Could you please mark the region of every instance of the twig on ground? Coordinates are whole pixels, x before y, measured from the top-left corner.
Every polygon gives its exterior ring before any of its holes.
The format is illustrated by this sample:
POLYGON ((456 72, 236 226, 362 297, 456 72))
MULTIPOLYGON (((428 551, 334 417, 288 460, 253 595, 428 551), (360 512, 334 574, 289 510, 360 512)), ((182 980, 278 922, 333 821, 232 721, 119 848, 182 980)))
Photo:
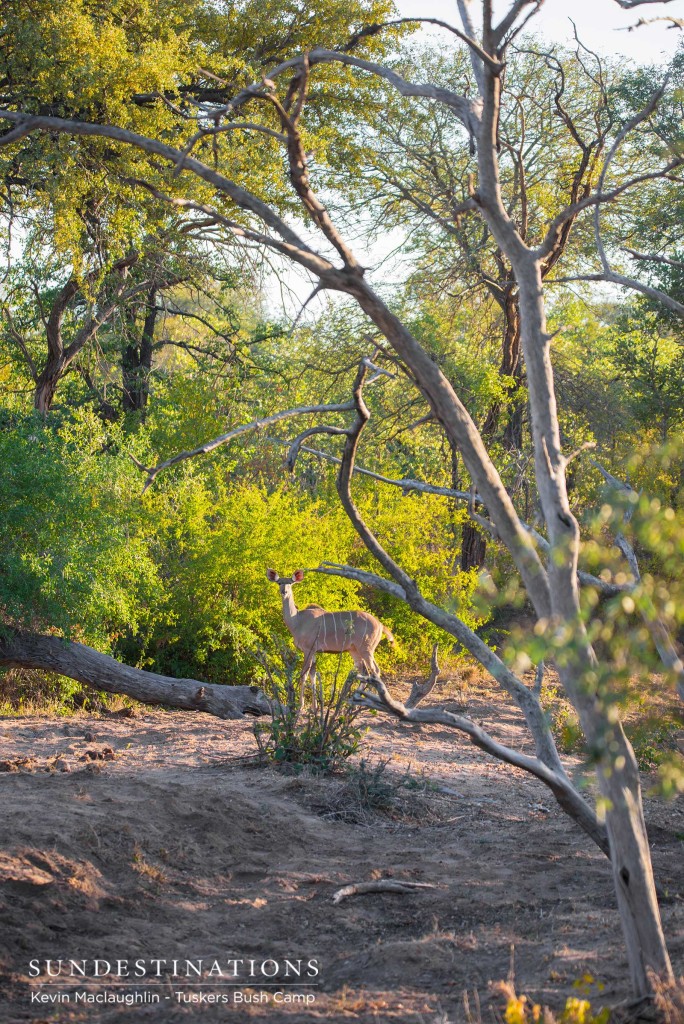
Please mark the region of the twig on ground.
POLYGON ((390 892, 400 894, 410 893, 416 890, 437 888, 435 884, 404 881, 389 879, 377 880, 350 884, 337 890, 332 897, 333 903, 338 904, 343 900, 354 895, 360 895, 378 892, 390 892))

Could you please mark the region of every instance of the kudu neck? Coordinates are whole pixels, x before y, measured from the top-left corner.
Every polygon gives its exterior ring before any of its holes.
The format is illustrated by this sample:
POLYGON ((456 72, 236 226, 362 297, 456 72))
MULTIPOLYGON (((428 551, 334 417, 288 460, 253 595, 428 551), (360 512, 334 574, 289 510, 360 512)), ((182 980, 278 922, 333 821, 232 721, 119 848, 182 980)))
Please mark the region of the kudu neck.
POLYGON ((285 624, 288 624, 296 618, 298 611, 294 598, 291 585, 287 585, 281 588, 281 594, 285 624))

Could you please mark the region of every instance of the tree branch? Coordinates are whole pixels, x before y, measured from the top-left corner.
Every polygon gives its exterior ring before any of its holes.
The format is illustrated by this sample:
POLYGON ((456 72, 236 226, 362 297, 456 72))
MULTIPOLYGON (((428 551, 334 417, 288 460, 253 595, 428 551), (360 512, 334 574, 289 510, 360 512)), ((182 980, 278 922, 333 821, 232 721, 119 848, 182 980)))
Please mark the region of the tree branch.
POLYGON ((409 709, 414 708, 431 693, 439 678, 438 649, 438 644, 435 643, 432 650, 430 674, 424 682, 414 682, 412 686, 410 694, 404 705, 409 709))
POLYGON ((587 833, 606 856, 611 858, 605 828, 599 821, 595 813, 578 792, 564 773, 555 771, 537 757, 532 757, 501 744, 472 720, 445 710, 433 708, 411 708, 392 697, 384 682, 378 676, 360 677, 362 682, 372 685, 378 694, 377 698, 361 691, 354 695, 353 701, 357 706, 386 711, 405 722, 443 725, 465 733, 473 744, 499 760, 530 773, 548 786, 559 804, 587 833))
MULTIPOLYGON (((307 54, 308 63, 312 67, 318 64, 338 62, 370 73, 387 81, 402 96, 432 99, 445 105, 454 111, 465 127, 469 129, 471 116, 477 117, 477 106, 463 96, 445 88, 428 83, 415 83, 408 81, 388 67, 356 57, 348 53, 316 47, 307 54)), ((254 83, 239 93, 225 107, 216 109, 216 115, 224 114, 237 109, 242 105, 259 95, 263 88, 263 83, 254 83)), ((303 68, 304 57, 298 56, 283 62, 268 72, 266 79, 274 80, 287 71, 303 68)))
POLYGON ((295 416, 312 414, 348 411, 354 408, 353 402, 346 403, 298 407, 280 412, 242 425, 189 451, 183 451, 166 460, 154 467, 147 468, 131 455, 131 459, 138 468, 148 475, 143 488, 143 493, 152 484, 159 473, 168 468, 180 462, 212 451, 238 436, 256 430, 261 430, 270 425, 295 416))
POLYGON ((122 693, 147 704, 166 705, 187 710, 205 712, 224 719, 244 718, 245 714, 266 715, 271 713, 269 702, 257 687, 210 684, 190 679, 176 679, 130 667, 87 646, 53 636, 46 636, 5 628, 0 635, 0 666, 39 669, 60 674, 108 693, 122 693))

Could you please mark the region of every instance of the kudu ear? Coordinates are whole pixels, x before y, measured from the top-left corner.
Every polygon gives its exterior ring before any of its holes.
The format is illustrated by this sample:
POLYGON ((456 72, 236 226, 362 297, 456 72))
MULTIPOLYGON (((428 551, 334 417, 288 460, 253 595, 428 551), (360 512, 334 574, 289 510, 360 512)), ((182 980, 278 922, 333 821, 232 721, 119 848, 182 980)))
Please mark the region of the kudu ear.
POLYGON ((278 573, 273 569, 267 567, 266 574, 268 581, 278 581, 279 577, 278 573))
POLYGON ((303 581, 304 577, 304 571, 299 569, 294 572, 292 577, 293 581, 297 583, 303 581))

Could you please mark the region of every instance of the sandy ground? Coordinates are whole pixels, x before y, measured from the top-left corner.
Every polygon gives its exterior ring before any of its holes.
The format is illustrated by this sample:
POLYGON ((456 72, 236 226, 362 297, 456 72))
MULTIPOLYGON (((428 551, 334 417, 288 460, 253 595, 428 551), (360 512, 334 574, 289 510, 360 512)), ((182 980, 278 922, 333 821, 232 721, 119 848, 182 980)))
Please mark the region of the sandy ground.
MULTIPOLYGON (((612 1005, 627 997, 626 969, 608 862, 556 806, 546 788, 522 774, 488 760, 463 739, 440 727, 407 727, 376 718, 365 741, 364 757, 371 763, 390 759, 382 778, 401 782, 398 802, 383 812, 350 814, 342 781, 327 782, 255 767, 251 724, 222 722, 200 714, 142 710, 133 717, 79 715, 65 719, 36 716, 0 719, 0 783, 4 810, 0 840, 0 962, 5 1022, 223 1021, 458 1022, 468 1020, 463 997, 467 992, 473 1020, 495 1021, 502 1004, 489 983, 508 976, 513 953, 517 988, 558 1009, 581 976, 590 975, 589 994, 595 1006, 612 1005), (75 1003, 75 992, 133 992, 121 987, 31 981, 29 961, 98 959, 152 960, 315 959, 321 967, 315 985, 285 991, 315 997, 308 1002, 274 1003, 274 988, 218 986, 208 980, 184 988, 166 969, 134 990, 160 1001, 135 1005, 75 1003), (437 886, 407 895, 359 895, 334 906, 331 895, 342 885, 382 877, 427 882, 437 886), (70 995, 69 1003, 31 1002, 32 993, 70 995), (421 773, 452 791, 442 794, 421 785, 421 773), (224 1003, 190 1002, 203 992, 226 998, 224 1003)), ((684 973, 684 800, 672 805, 648 798, 646 810, 666 932, 677 972, 684 973)), ((467 713, 494 723, 493 733, 506 742, 525 746, 515 709, 473 695, 467 713)))

